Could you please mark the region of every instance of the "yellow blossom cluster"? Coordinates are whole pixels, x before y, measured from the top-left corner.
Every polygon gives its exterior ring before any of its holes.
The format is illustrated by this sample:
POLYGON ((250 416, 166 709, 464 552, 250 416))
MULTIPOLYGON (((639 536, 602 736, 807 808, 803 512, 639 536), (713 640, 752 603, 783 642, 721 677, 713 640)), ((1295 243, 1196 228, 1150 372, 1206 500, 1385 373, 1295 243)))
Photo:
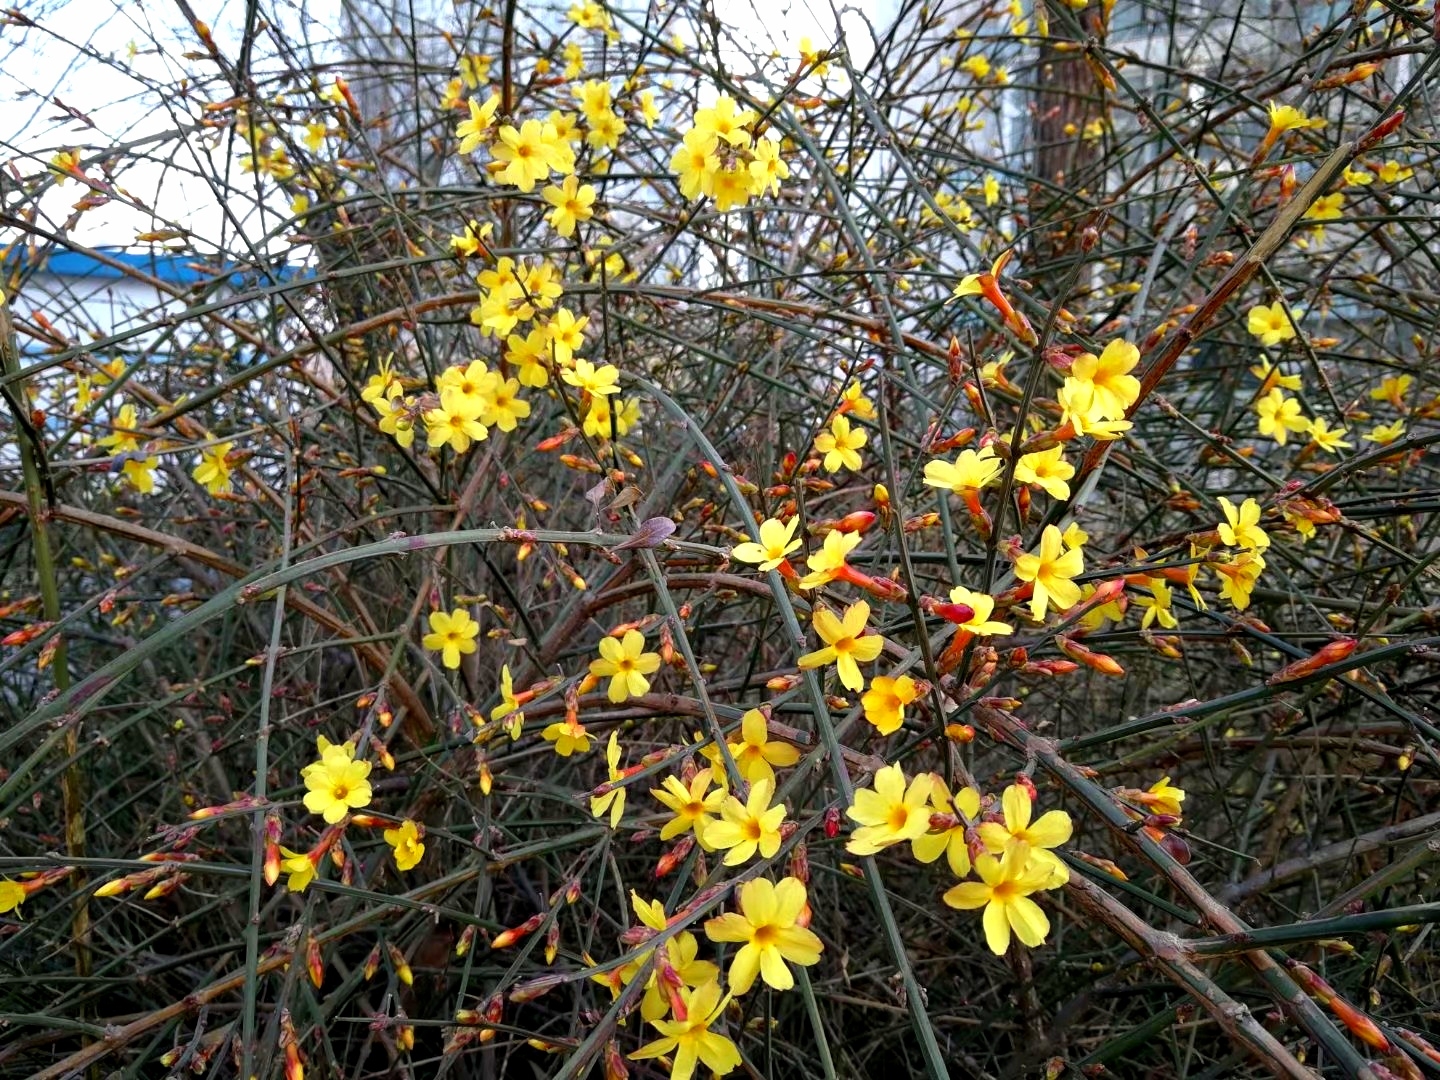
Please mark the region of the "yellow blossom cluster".
POLYGON ((760 115, 754 110, 740 107, 731 95, 721 93, 712 106, 696 110, 691 128, 683 135, 681 146, 672 155, 670 167, 678 180, 681 195, 686 199, 709 198, 720 212, 743 207, 752 199, 779 193, 780 183, 790 177, 790 170, 783 158, 779 141, 753 131, 760 115))
POLYGON ((1027 784, 1013 784, 1004 790, 997 806, 972 787, 962 787, 951 793, 941 776, 923 772, 907 780, 899 764, 877 770, 870 787, 858 789, 846 814, 858 825, 845 846, 852 855, 873 855, 891 846, 908 843, 916 860, 930 864, 944 854, 952 874, 963 879, 974 873, 980 880, 961 881, 944 892, 944 903, 962 910, 983 908, 983 928, 988 947, 999 956, 1008 951, 1012 935, 1030 948, 1042 944, 1049 931, 1049 920, 1032 897, 1035 893, 1059 888, 1069 880, 1069 870, 1053 850, 1070 841, 1074 826, 1068 813, 1053 809, 1035 818, 1033 810, 1033 789, 1027 784))

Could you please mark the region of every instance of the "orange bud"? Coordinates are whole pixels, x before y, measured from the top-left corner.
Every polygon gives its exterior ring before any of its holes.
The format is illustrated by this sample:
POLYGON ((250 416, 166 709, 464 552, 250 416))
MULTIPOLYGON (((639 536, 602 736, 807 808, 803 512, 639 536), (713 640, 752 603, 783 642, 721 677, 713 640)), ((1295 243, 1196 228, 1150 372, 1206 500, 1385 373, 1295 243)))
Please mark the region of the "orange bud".
POLYGON ((39 636, 55 624, 52 622, 39 622, 13 632, 0 639, 0 646, 22 646, 39 636))
POLYGON ((324 979, 324 965, 319 943, 313 934, 308 936, 306 948, 306 966, 312 984, 318 989, 322 986, 324 979))
POLYGON ((1121 881, 1129 881, 1128 877, 1112 860, 1091 855, 1082 851, 1075 850, 1071 853, 1105 873, 1121 881))
POLYGON ((368 955, 363 966, 363 976, 366 981, 372 978, 378 969, 380 963, 381 953, 379 942, 377 943, 368 955))
POLYGON ((546 935, 546 940, 544 948, 545 959, 547 964, 552 964, 557 954, 560 941, 560 924, 558 920, 552 921, 546 935))
POLYGON ((1093 651, 1062 635, 1057 635, 1055 641, 1058 648, 1069 658, 1102 674, 1118 677, 1125 675, 1125 669, 1113 658, 1108 655, 1093 651))
POLYGON ((523 1003, 535 1000, 562 984, 566 977, 562 974, 551 974, 532 979, 515 987, 508 995, 512 1002, 523 1003))
POLYGON ((503 931, 494 938, 491 943, 491 950, 497 950, 510 947, 539 928, 544 920, 543 914, 536 914, 517 926, 503 931))
POLYGON ((604 1076, 605 1080, 627 1080, 630 1074, 629 1068, 623 1055, 614 1040, 609 1040, 606 1045, 603 1057, 604 1076))
POLYGON ((386 946, 391 965, 400 981, 407 986, 413 985, 413 973, 400 949, 393 943, 387 941, 386 946))
POLYGON ((1276 672, 1266 680, 1267 685, 1274 685, 1308 677, 1321 671, 1330 665, 1340 662, 1352 654, 1360 644, 1355 638, 1342 638, 1328 643, 1309 657, 1295 661, 1276 672))
POLYGON ((1043 660, 1027 663, 1021 669, 1022 673, 1047 676, 1056 676, 1071 673, 1078 669, 1079 664, 1066 660, 1043 660))
POLYGON ((874 512, 862 510, 851 512, 833 523, 833 528, 837 531, 844 533, 865 533, 878 517, 874 512))
POLYGON ((694 845, 694 836, 692 832, 684 836, 668 851, 663 854, 657 862, 655 873, 657 879, 665 877, 674 871, 688 856, 694 845))
POLYGON ((466 955, 473 944, 476 933, 476 928, 473 924, 465 927, 460 936, 455 947, 454 955, 457 957, 462 957, 466 955))
POLYGON ((938 512, 930 512, 907 519, 902 527, 907 534, 938 526, 941 520, 938 512))
POLYGON ((538 452, 549 452, 559 448, 574 437, 579 434, 579 428, 568 427, 559 433, 553 436, 545 438, 535 445, 538 452))
POLYGON ((370 738, 370 745, 382 767, 389 771, 393 771, 395 767, 395 758, 385 745, 373 734, 370 738))
POLYGON ((975 616, 974 609, 969 605, 939 601, 931 597, 922 597, 920 602, 923 610, 947 621, 958 625, 970 622, 975 616))
POLYGON ((478 775, 479 785, 482 795, 489 796, 492 790, 494 778, 486 758, 482 754, 478 760, 478 775))
POLYGON ((953 723, 945 726, 944 733, 948 739, 958 744, 967 744, 974 741, 976 734, 975 729, 972 725, 953 723))
POLYGON ((1391 1043, 1373 1020, 1364 1013, 1337 995, 1329 1003, 1330 1008, 1351 1033, 1372 1048, 1382 1052, 1390 1052, 1391 1043))

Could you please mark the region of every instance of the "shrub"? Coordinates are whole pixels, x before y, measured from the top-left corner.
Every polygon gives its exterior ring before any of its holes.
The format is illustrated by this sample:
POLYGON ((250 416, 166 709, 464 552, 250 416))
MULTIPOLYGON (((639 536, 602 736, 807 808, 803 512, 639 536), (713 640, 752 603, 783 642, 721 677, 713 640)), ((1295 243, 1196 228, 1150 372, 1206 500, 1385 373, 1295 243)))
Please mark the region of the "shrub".
POLYGON ((117 55, 68 44, 61 8, 7 13, 23 58, 77 73, 51 97, 61 117, 18 124, 6 198, 0 699, 10 717, 0 736, 0 959, 5 1073, 59 1078, 93 1067, 232 1075, 672 1075, 743 1069, 766 1076, 1080 1074, 1417 1076, 1433 1070, 1435 755, 1436 292, 1430 14, 1408 5, 1295 5, 1273 15, 1172 4, 903 5, 886 26, 854 11, 796 41, 771 12, 579 2, 571 8, 409 10, 350 4, 335 31, 288 7, 254 5, 211 28, 191 14, 117 55))

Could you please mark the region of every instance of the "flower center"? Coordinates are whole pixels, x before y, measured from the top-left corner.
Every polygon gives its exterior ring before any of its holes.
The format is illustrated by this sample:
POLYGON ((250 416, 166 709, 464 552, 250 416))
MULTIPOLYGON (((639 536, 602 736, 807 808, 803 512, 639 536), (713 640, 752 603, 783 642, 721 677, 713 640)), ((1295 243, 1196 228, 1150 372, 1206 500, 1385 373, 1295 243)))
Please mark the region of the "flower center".
POLYGON ((768 923, 754 928, 752 935, 753 943, 763 948, 775 944, 777 937, 776 928, 768 923))
POLYGON ((891 809, 888 820, 891 828, 898 831, 903 829, 907 825, 910 815, 910 808, 904 804, 898 804, 891 809))
POLYGON ((761 825, 758 819, 751 818, 742 827, 742 832, 746 839, 750 840, 757 841, 761 838, 762 832, 761 825))
POLYGON ((332 797, 338 801, 345 801, 350 793, 350 789, 348 783, 342 782, 337 782, 332 788, 332 797))

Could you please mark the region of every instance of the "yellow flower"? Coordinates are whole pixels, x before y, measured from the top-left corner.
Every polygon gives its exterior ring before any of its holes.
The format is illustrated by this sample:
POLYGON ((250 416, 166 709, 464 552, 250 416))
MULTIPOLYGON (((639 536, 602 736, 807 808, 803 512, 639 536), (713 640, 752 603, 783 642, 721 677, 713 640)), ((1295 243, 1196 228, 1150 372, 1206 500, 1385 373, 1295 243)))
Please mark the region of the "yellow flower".
POLYGON ((280 850, 282 856, 281 867, 288 875, 286 884, 289 891, 295 893, 303 893, 314 879, 317 872, 316 862, 306 853, 297 853, 281 845, 280 850))
MULTIPOLYGON (((1300 391, 1303 382, 1299 375, 1284 375, 1277 366, 1272 364, 1266 359, 1262 358, 1260 363, 1249 368, 1250 373, 1262 381, 1258 394, 1264 394, 1276 386, 1291 391, 1300 391)), ((1288 319, 1284 325, 1289 326, 1288 319)))
POLYGON ((155 483, 154 472, 158 467, 159 460, 156 456, 135 458, 125 461, 122 467, 122 473, 133 489, 142 494, 149 494, 153 492, 155 483))
POLYGON ((480 627, 465 608, 457 608, 448 615, 441 611, 432 611, 427 620, 432 631, 424 636, 422 643, 426 649, 441 652, 443 665, 449 669, 459 669, 461 654, 468 655, 476 651, 476 641, 480 627))
POLYGON ((858 472, 862 463, 858 450, 866 444, 868 436, 863 428, 852 428, 848 417, 838 413, 831 420, 829 430, 817 435, 814 442, 816 452, 824 454, 823 465, 827 473, 837 473, 843 468, 858 472))
POLYGON ((1370 400, 1387 401, 1398 409, 1405 409, 1404 398, 1414 381, 1412 376, 1408 374, 1386 376, 1380 384, 1369 391, 1370 400))
POLYGON ((1069 871, 1063 862, 1048 849, 1056 848, 1069 841, 1073 833, 1073 823, 1068 813, 1061 810, 1050 810, 1032 822, 1033 805, 1028 788, 1014 783, 1002 795, 1003 822, 982 822, 977 829, 979 838, 991 855, 999 855, 1019 842, 1029 846, 1029 858, 1032 866, 1049 866, 1050 876, 1046 888, 1058 887, 1069 880, 1069 871))
POLYGON ((762 572, 775 569, 785 562, 788 555, 801 546, 801 541, 793 538, 799 523, 799 516, 794 516, 786 524, 774 518, 767 518, 761 522, 758 530, 759 540, 742 542, 732 549, 731 556, 741 562, 756 564, 762 572))
POLYGON ((606 395, 619 393, 618 379, 619 373, 615 365, 605 364, 597 367, 589 361, 582 358, 576 358, 572 367, 561 371, 561 378, 567 383, 593 395, 606 395))
POLYGON ((368 378, 361 394, 363 401, 379 408, 382 401, 399 398, 403 395, 403 386, 401 380, 392 370, 390 365, 394 357, 388 357, 380 362, 379 371, 368 378))
POLYGON ((800 57, 802 67, 809 67, 811 75, 817 78, 822 78, 829 72, 829 63, 821 58, 825 55, 824 50, 815 49, 810 37, 805 36, 800 39, 797 47, 800 57))
POLYGON ((1245 548, 1227 562, 1216 562, 1211 565, 1220 577, 1221 598, 1230 600, 1237 610, 1245 610, 1249 605, 1252 592, 1266 564, 1264 558, 1252 549, 1245 548))
POLYGON ((842 684, 848 689, 858 692, 864 688, 864 678, 858 665, 875 660, 883 650, 884 640, 882 636, 865 634, 870 609, 867 602, 859 601, 847 608, 842 617, 838 617, 828 608, 821 606, 814 610, 812 622, 817 633, 825 643, 825 647, 801 656, 797 664, 802 670, 834 663, 842 684))
POLYGON ((694 119, 694 130, 707 133, 740 149, 748 148, 751 135, 744 129, 758 118, 757 114, 751 109, 740 110, 732 96, 722 93, 711 108, 697 110, 694 119))
POLYGON ((988 947, 998 956, 1008 951, 1012 932, 1024 945, 1035 947, 1043 943, 1049 931, 1049 921, 1041 908, 1029 896, 1045 887, 1051 871, 1047 866, 1036 864, 1030 855, 1029 845, 1022 842, 1007 848, 1001 858, 982 853, 975 859, 975 869, 982 881, 963 881, 947 891, 943 898, 947 905, 962 910, 983 909, 983 927, 988 947))
POLYGON ((499 95, 492 93, 483 104, 479 104, 473 96, 468 99, 469 119, 461 122, 456 128, 455 135, 461 140, 458 152, 463 155, 472 153, 484 140, 500 103, 499 95))
POLYGON ((1281 446, 1287 443, 1289 432, 1303 432, 1309 429, 1310 421, 1301 414, 1301 406, 1297 399, 1287 397, 1277 388, 1272 388, 1269 393, 1257 400, 1255 407, 1258 418, 1258 430, 1261 435, 1270 435, 1281 446))
POLYGON ((756 140, 752 150, 753 158, 748 166, 752 193, 757 196, 763 196, 768 189, 772 194, 778 195, 781 181, 790 178, 790 169, 780 155, 780 145, 778 141, 770 138, 761 138, 756 140))
POLYGON ((872 855, 893 844, 912 840, 928 831, 931 816, 930 805, 932 775, 927 773, 917 774, 907 785, 901 766, 897 763, 879 769, 874 776, 871 789, 861 788, 854 791, 854 803, 846 811, 847 816, 859 824, 846 845, 846 851, 859 856, 872 855))
POLYGON ((843 532, 837 529, 826 534, 821 549, 811 554, 807 560, 808 573, 797 583, 802 590, 818 588, 836 579, 847 565, 847 556, 860 542, 862 538, 858 532, 843 532))
POLYGON ((1313 203, 1308 207, 1304 215, 1306 219, 1321 220, 1334 220, 1343 217, 1344 193, 1338 191, 1333 193, 1317 197, 1313 203))
MULTIPOLYGON (((567 308, 559 306, 546 322, 545 329, 550 349, 553 353, 555 362, 563 368, 571 367, 576 353, 585 346, 583 333, 589 322, 588 316, 577 317, 567 308)), ((603 394, 617 392, 614 390, 594 390, 590 392, 603 394)), ((606 365, 610 372, 618 374, 613 366, 606 365)))
POLYGON ((670 169, 678 177, 680 194, 687 200, 710 195, 713 190, 714 179, 720 168, 719 156, 715 153, 719 142, 714 134, 693 129, 685 135, 680 147, 676 150, 670 161, 670 169))
POLYGON ((1327 121, 1320 117, 1310 118, 1304 111, 1288 105, 1278 105, 1271 100, 1267 108, 1271 134, 1266 138, 1272 141, 1274 136, 1293 130, 1316 129, 1323 127, 1327 121))
POLYGON ((999 199, 1000 189, 999 183, 995 176, 987 173, 983 180, 983 190, 985 201, 987 206, 992 206, 996 205, 999 199))
MULTIPOLYGON (((764 780, 774 781, 774 767, 791 767, 799 761, 800 753, 796 747, 782 741, 770 741, 765 713, 759 709, 750 709, 743 714, 741 720, 740 741, 726 743, 742 777, 752 783, 764 780)), ((710 745, 701 752, 712 764, 715 775, 723 775, 722 766, 723 758, 717 746, 710 745)))
POLYGON ((1218 501, 1226 520, 1217 525, 1221 542, 1229 546, 1248 548, 1262 551, 1270 545, 1268 534, 1258 525, 1261 515, 1261 508, 1254 498, 1245 498, 1238 510, 1228 498, 1221 496, 1218 501))
POLYGON ((1261 345, 1269 347, 1294 339, 1296 335, 1295 327, 1282 302, 1278 300, 1269 305, 1258 305, 1250 309, 1247 316, 1247 326, 1249 333, 1259 338, 1261 345))
POLYGON ((560 186, 550 185, 543 189, 542 196, 552 207, 547 219, 558 235, 569 238, 573 235, 579 222, 591 220, 593 213, 593 206, 596 196, 595 188, 588 184, 582 186, 575 175, 566 176, 560 186))
POLYGON ((515 367, 521 385, 529 387, 545 387, 549 381, 549 372, 546 364, 550 355, 550 339, 546 328, 536 326, 524 338, 517 334, 507 336, 505 360, 515 367))
POLYGON ((647 129, 653 128, 655 123, 660 117, 660 112, 655 100, 653 91, 648 89, 641 92, 638 96, 638 106, 643 120, 647 129))
POLYGON ((1109 341, 1099 356, 1088 353, 1081 354, 1072 363, 1070 377, 1092 386, 1094 406, 1109 419, 1122 418, 1126 410, 1139 397, 1140 381, 1129 373, 1138 363, 1140 354, 1137 347, 1121 338, 1109 341))
POLYGON ((728 795, 720 807, 721 820, 704 825, 703 839, 713 850, 727 850, 723 865, 736 866, 746 862, 758 852, 762 858, 771 859, 782 844, 780 830, 785 818, 785 804, 770 805, 775 786, 772 780, 762 780, 753 784, 747 800, 743 802, 734 795, 728 795))
POLYGON ((303 801, 308 811, 321 815, 327 824, 336 824, 352 809, 369 805, 372 795, 371 786, 367 778, 371 770, 371 763, 332 756, 325 756, 302 774, 308 790, 303 801))
POLYGON ((1405 430, 1405 421, 1401 418, 1390 425, 1378 425, 1369 433, 1363 436, 1366 441, 1370 441, 1380 445, 1388 445, 1401 437, 1405 430))
POLYGON ((1412 178, 1414 174, 1413 169, 1400 162, 1391 160, 1383 163, 1377 168, 1377 174, 1380 180, 1387 184, 1394 184, 1412 178))
POLYGON ((943 852, 951 870, 959 879, 968 876, 972 869, 966 823, 975 821, 980 813, 981 797, 979 792, 969 787, 962 787, 957 791, 953 803, 942 778, 931 773, 932 782, 930 799, 932 814, 955 818, 954 824, 941 829, 920 834, 911 841, 912 855, 921 863, 928 864, 936 861, 943 852))
POLYGON ((722 994, 718 981, 712 981, 694 990, 680 988, 678 993, 686 1020, 655 1019, 651 1022, 663 1036, 628 1055, 633 1060, 649 1059, 673 1052, 674 1057, 670 1072, 670 1080, 691 1080, 697 1064, 702 1064, 715 1075, 725 1075, 741 1064, 739 1051, 732 1040, 710 1029, 723 1015, 728 998, 722 1001, 722 994))
POLYGON ((505 166, 496 176, 497 182, 514 186, 523 192, 532 192, 536 183, 547 179, 552 171, 564 176, 574 171, 574 155, 554 124, 529 118, 517 129, 510 125, 502 126, 497 133, 498 141, 491 146, 491 157, 505 166))
POLYGON ((618 783, 625 775, 620 768, 621 750, 618 740, 618 731, 612 729, 606 750, 607 772, 607 782, 613 785, 607 793, 591 797, 590 806, 592 816, 599 818, 608 811, 610 827, 616 829, 623 815, 626 797, 625 788, 618 783))
POLYGON ((864 394, 862 384, 856 379, 850 383, 842 393, 839 409, 860 419, 873 420, 878 416, 874 404, 864 394))
POLYGON ((80 175, 80 155, 78 150, 64 150, 54 153, 49 162, 51 171, 56 177, 56 186, 63 186, 69 176, 80 175))
POLYGON ((501 680, 501 702, 492 709, 490 716, 492 721, 505 719, 507 731, 512 740, 519 738, 524 722, 524 714, 521 710, 521 704, 514 692, 512 677, 507 665, 502 665, 501 680))
POLYGON ((752 195, 751 175, 746 165, 742 162, 719 170, 711 178, 711 196, 714 200, 715 209, 720 212, 725 212, 731 209, 746 206, 752 195))
POLYGON ((488 79, 493 59, 487 55, 467 54, 460 57, 458 63, 458 69, 465 86, 470 89, 476 89, 480 84, 488 79))
POLYGON ((1008 635, 1013 633, 1013 628, 1006 623, 989 620, 996 602, 992 596, 957 586, 951 589, 948 597, 952 603, 968 606, 974 611, 971 619, 964 623, 958 624, 961 628, 976 636, 1008 635))
POLYGON ((1163 628, 1176 628, 1178 621, 1172 610, 1173 592, 1163 578, 1149 577, 1146 582, 1151 595, 1137 597, 1136 602, 1144 611, 1141 626, 1142 630, 1147 629, 1157 620, 1163 628))
POLYGON ((529 403, 519 397, 519 381, 514 378, 501 380, 498 376, 486 385, 482 398, 482 422, 494 426, 504 433, 516 430, 519 421, 529 417, 531 410, 529 403))
POLYGON ((381 415, 377 425, 380 431, 393 437, 401 448, 410 448, 414 440, 413 398, 400 400, 382 401, 375 406, 381 415))
POLYGON ((647 676, 656 672, 662 663, 659 654, 644 652, 644 635, 637 630, 629 629, 620 640, 611 637, 602 638, 598 647, 601 658, 590 662, 589 670, 592 675, 611 678, 607 696, 612 703, 621 703, 631 697, 647 694, 651 686, 647 676))
POLYGON ((397 868, 401 871, 408 871, 418 864, 423 856, 425 848, 415 822, 407 819, 403 821, 398 828, 384 830, 383 837, 385 841, 393 850, 393 854, 397 868))
POLYGON ((979 450, 967 449, 962 451, 954 463, 938 459, 927 462, 924 469, 924 483, 960 495, 984 488, 1000 477, 1003 463, 995 456, 993 448, 987 444, 979 450))
POLYGON ((1014 567, 1016 577, 1023 582, 1033 582, 1031 605, 1032 616, 1037 621, 1042 621, 1051 602, 1062 611, 1074 605, 1080 598, 1080 588, 1072 579, 1083 572, 1083 554, 1079 545, 1062 552, 1062 534, 1055 525, 1046 525, 1038 551, 1017 556, 1014 567))
POLYGON ((465 453, 474 442, 488 438, 488 429, 479 419, 483 409, 483 401, 464 394, 453 388, 445 388, 440 394, 440 407, 425 412, 424 419, 427 429, 427 443, 431 448, 447 445, 456 453, 465 453))
POLYGON ((22 884, 6 879, 0 879, 0 914, 6 914, 13 910, 17 910, 27 897, 27 893, 22 884))
MULTIPOLYGON (((620 137, 628 128, 620 115, 611 110, 607 110, 592 117, 587 117, 588 130, 585 137, 587 144, 596 149, 613 149, 618 146, 620 137)), ((596 171, 599 171, 599 166, 604 162, 596 162, 596 171)))
POLYGON ((139 425, 135 405, 127 403, 121 407, 112 426, 112 434, 97 440, 99 446, 109 448, 116 455, 138 451, 140 447, 140 436, 139 425))
POLYGON ((861 697, 866 720, 882 735, 887 735, 899 730, 903 723, 905 707, 915 701, 920 695, 915 680, 906 674, 898 677, 878 676, 872 681, 870 689, 861 697))
POLYGON ((1089 435, 1101 441, 1111 441, 1119 438, 1122 433, 1132 427, 1132 423, 1119 416, 1108 416, 1097 401, 1093 384, 1074 377, 1067 377, 1055 397, 1062 410, 1061 423, 1071 425, 1078 435, 1089 435))
POLYGON ((638 400, 631 399, 622 402, 608 397, 600 396, 591 398, 590 407, 585 416, 582 425, 583 432, 592 438, 609 439, 612 435, 622 439, 639 420, 640 404, 638 400), (612 412, 611 403, 613 399, 620 406, 612 412))
POLYGON ((666 776, 660 789, 651 789, 650 794, 670 810, 674 816, 661 828, 660 839, 665 842, 693 830, 702 847, 707 847, 705 832, 712 819, 711 815, 718 814, 729 793, 722 786, 709 790, 712 780, 712 769, 698 770, 688 786, 677 776, 666 776))
POLYGON ((750 990, 758 976, 773 989, 784 991, 792 988, 795 982, 785 962, 808 966, 818 963, 824 946, 815 933, 797 924, 808 900, 804 884, 797 877, 786 877, 776 885, 763 878, 747 881, 738 888, 738 910, 707 920, 704 933, 712 942, 743 943, 735 953, 727 974, 730 992, 741 996, 750 990))
POLYGON ((481 360, 474 360, 464 366, 453 365, 443 370, 436 381, 437 389, 442 396, 448 391, 453 391, 474 404, 478 404, 483 409, 487 394, 492 386, 499 378, 498 374, 490 371, 487 365, 481 360))
POLYGON ((1361 168, 1355 168, 1347 167, 1342 173, 1346 186, 1364 186, 1374 183, 1375 175, 1361 168))
POLYGON ((1169 775, 1163 777, 1147 790, 1150 798, 1146 799, 1147 804, 1158 813, 1180 816, 1182 812, 1181 803, 1186 799, 1186 791, 1171 784, 1169 775))
POLYGON ((574 753, 587 753, 593 738, 586 730, 585 726, 578 721, 567 717, 566 720, 553 723, 542 731, 541 736, 545 741, 555 743, 555 752, 562 757, 567 757, 574 753))
POLYGON ((1067 481, 1074 475, 1075 469, 1063 457, 1064 446, 1058 444, 1050 449, 1023 455, 1017 462, 1014 475, 1016 480, 1022 483, 1038 485, 1055 499, 1064 500, 1070 497, 1070 489, 1067 481))
MULTIPOLYGON (((643 1019, 651 1023, 664 1018, 671 1009, 671 1001, 650 961, 654 950, 646 950, 635 960, 616 971, 597 974, 590 978, 610 987, 613 998, 618 996, 620 985, 627 985, 644 970, 649 972, 640 1011, 643 1019)), ((695 936, 687 931, 681 931, 670 938, 666 952, 667 959, 684 987, 693 989, 719 979, 719 969, 712 963, 696 959, 699 946, 695 936)), ((642 924, 655 931, 665 931, 668 923, 663 904, 658 900, 645 902, 633 889, 630 894, 633 909, 642 924)))

